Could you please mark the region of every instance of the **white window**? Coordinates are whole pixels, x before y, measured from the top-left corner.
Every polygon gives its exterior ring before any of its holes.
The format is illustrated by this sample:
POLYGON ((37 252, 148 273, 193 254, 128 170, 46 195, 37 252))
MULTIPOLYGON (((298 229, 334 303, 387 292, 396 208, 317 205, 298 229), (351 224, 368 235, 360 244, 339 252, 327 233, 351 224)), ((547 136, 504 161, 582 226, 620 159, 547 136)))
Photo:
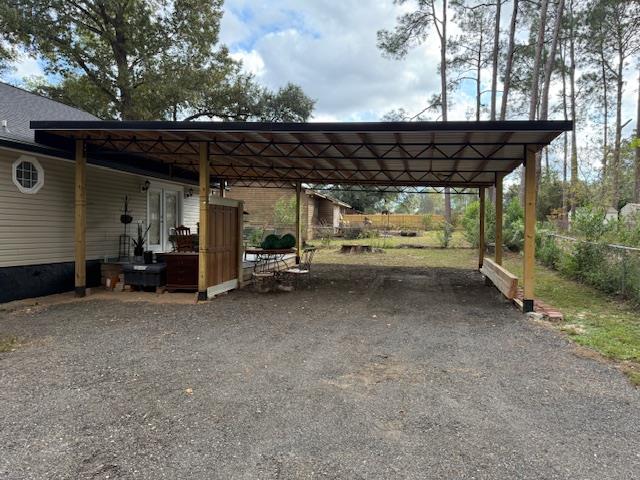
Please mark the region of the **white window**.
POLYGON ((23 155, 13 162, 12 171, 13 181, 21 193, 32 194, 38 192, 43 185, 44 181, 44 171, 38 160, 33 157, 23 155))

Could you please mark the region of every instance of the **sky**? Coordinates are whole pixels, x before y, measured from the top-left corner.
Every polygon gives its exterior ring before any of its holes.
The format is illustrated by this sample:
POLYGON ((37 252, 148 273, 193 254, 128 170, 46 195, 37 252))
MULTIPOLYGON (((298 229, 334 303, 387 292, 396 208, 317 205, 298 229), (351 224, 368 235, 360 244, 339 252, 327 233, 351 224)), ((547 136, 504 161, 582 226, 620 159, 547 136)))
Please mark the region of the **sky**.
POLYGON ((432 41, 415 49, 402 61, 384 59, 376 45, 376 32, 382 28, 392 28, 402 9, 389 0, 342 0, 338 1, 290 0, 226 0, 220 39, 229 46, 235 57, 244 61, 245 69, 255 74, 261 83, 275 89, 289 81, 301 86, 307 94, 317 100, 314 121, 375 121, 392 109, 402 107, 412 110, 427 103, 428 97, 439 88, 439 78, 436 71, 439 55, 436 43, 432 41))

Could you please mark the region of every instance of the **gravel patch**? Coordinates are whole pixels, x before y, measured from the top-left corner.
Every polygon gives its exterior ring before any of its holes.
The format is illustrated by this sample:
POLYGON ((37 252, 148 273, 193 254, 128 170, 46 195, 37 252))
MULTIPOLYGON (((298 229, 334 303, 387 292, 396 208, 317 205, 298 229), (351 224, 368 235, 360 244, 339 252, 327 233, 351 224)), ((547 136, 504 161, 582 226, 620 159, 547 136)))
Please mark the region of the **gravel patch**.
POLYGON ((165 479, 388 479, 460 478, 477 479, 636 479, 640 468, 640 395, 612 365, 573 355, 573 346, 560 335, 527 320, 481 281, 480 274, 466 270, 317 265, 310 288, 289 293, 259 294, 244 289, 199 306, 94 300, 61 304, 44 308, 0 312, 0 332, 18 337, 24 345, 12 352, 0 354, 0 479, 146 478, 165 479))

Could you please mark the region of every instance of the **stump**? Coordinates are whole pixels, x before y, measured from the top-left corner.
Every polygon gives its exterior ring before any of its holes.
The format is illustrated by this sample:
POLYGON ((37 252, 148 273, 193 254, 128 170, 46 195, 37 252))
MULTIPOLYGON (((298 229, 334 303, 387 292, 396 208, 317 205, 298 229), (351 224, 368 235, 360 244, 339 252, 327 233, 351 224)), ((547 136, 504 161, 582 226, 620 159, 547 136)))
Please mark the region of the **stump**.
POLYGON ((340 253, 345 254, 356 254, 369 253, 373 253, 373 248, 369 245, 361 245, 345 244, 341 246, 340 253))

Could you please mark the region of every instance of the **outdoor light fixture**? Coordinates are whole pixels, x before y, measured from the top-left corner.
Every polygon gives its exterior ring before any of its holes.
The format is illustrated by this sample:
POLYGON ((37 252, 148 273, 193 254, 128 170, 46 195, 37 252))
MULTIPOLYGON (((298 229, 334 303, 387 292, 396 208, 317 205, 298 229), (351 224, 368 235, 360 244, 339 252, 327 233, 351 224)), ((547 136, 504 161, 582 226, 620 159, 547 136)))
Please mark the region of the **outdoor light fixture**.
POLYGON ((145 181, 141 186, 141 192, 146 192, 150 187, 150 182, 149 180, 145 180, 145 181))
POLYGON ((193 193, 193 188, 190 188, 184 191, 184 198, 186 199, 192 197, 194 192, 193 193))

